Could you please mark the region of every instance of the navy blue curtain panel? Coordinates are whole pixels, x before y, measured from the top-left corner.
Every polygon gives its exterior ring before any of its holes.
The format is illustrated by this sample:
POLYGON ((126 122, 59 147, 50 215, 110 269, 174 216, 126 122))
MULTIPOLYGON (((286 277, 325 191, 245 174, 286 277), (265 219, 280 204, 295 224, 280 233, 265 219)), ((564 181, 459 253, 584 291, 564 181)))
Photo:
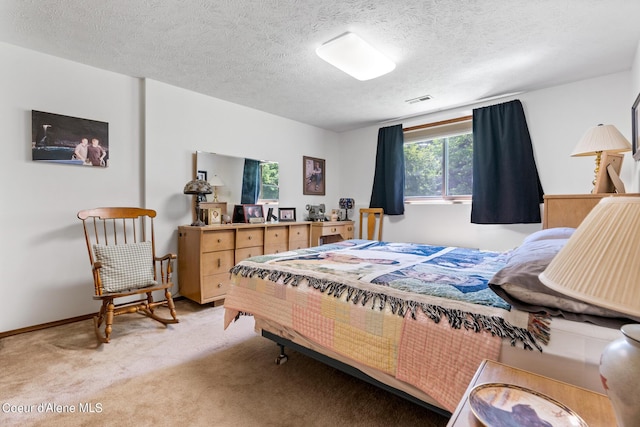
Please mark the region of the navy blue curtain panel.
POLYGON ((403 151, 404 139, 402 125, 391 126, 379 129, 378 136, 375 171, 373 186, 370 202, 370 208, 383 208, 386 215, 404 215, 404 191, 405 173, 404 150, 403 151))
POLYGON ((241 200, 241 204, 256 204, 259 196, 260 172, 260 161, 246 158, 244 163, 243 178, 241 200))
POLYGON ((498 224, 541 223, 540 205, 543 201, 543 192, 535 162, 531 140, 521 102, 516 100, 473 110, 473 177, 471 222, 479 224, 498 224))

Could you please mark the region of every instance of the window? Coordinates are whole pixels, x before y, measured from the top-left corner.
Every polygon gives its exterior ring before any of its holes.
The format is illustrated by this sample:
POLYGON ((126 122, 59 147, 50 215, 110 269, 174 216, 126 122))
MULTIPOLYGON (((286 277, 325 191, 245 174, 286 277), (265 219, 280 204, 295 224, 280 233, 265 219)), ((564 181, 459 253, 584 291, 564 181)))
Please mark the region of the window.
POLYGON ((266 162, 264 161, 260 163, 260 184, 259 203, 278 201, 279 197, 279 164, 276 162, 266 162))
POLYGON ((460 199, 470 199, 472 191, 472 157, 473 141, 471 115, 462 118, 404 129, 405 141, 404 149, 405 163, 405 201, 413 201, 439 199, 453 200, 460 199))

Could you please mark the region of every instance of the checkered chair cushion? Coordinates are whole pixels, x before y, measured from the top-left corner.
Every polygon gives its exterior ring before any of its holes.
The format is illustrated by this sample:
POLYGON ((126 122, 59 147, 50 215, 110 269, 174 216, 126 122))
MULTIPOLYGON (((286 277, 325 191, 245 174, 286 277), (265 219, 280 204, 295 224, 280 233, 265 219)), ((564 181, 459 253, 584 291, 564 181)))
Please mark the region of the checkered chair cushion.
POLYGON ((104 292, 119 292, 125 290, 142 288, 158 284, 154 279, 154 272, 152 254, 152 246, 151 242, 143 242, 141 243, 135 243, 116 245, 104 245, 94 244, 93 247, 96 261, 102 262, 102 267, 99 272, 104 292))

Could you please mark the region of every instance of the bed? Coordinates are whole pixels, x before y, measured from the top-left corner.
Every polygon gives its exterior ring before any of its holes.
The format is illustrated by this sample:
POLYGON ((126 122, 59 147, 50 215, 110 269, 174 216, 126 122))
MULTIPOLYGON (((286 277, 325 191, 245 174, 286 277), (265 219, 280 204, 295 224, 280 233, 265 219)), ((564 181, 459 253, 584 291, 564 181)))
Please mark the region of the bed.
POLYGON ((232 270, 233 285, 225 300, 225 329, 240 315, 253 315, 256 331, 284 347, 292 347, 420 404, 445 414, 453 412, 482 359, 492 359, 601 392, 598 371, 599 354, 607 344, 620 336, 619 327, 624 321, 616 312, 608 312, 538 289, 537 276, 572 233, 573 228, 554 228, 533 233, 515 250, 503 252, 417 244, 353 240, 300 250, 251 258, 238 263, 232 270))

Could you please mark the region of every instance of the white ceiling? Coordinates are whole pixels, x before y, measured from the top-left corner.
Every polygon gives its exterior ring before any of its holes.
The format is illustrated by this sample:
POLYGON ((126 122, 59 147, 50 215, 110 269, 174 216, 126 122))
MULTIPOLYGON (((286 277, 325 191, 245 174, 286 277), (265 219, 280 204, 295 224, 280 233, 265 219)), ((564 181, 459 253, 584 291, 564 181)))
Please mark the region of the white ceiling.
POLYGON ((533 90, 577 80, 630 69, 640 35, 640 1, 629 0, 263 0, 0 0, 0 41, 130 76, 149 78, 334 131, 344 131, 390 120, 449 108, 508 93, 533 90), (347 31, 355 32, 398 63, 394 72, 370 81, 358 81, 319 59, 314 48, 347 31), (428 94, 434 99, 411 105, 404 101, 428 94))

